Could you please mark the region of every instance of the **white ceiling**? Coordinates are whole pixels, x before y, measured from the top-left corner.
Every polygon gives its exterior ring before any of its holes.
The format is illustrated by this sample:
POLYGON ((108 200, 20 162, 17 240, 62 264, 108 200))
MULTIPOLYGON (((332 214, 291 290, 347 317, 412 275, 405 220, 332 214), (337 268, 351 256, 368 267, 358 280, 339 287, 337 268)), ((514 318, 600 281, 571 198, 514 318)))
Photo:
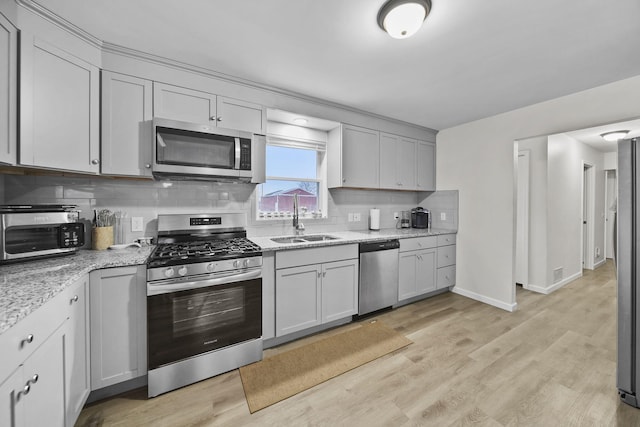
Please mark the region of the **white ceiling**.
POLYGON ((640 0, 536 0, 432 0, 432 11, 421 30, 411 38, 403 40, 392 39, 377 26, 376 17, 383 0, 35 0, 41 5, 102 40, 283 89, 323 99, 438 130, 640 74, 640 0))
POLYGON ((584 129, 565 133, 567 135, 594 148, 599 151, 604 152, 613 152, 617 151, 617 142, 606 142, 600 135, 604 133, 620 130, 627 130, 629 132, 625 138, 640 137, 640 120, 630 120, 632 121, 627 121, 584 129))

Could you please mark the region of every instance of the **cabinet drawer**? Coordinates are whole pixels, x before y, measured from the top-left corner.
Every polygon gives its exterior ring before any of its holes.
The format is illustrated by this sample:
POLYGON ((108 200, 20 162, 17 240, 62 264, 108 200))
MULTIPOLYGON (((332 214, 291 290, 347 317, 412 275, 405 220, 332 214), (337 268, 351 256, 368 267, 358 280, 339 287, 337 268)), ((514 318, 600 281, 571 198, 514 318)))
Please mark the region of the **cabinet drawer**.
POLYGON ((412 238, 400 239, 400 252, 404 252, 408 251, 424 249, 429 248, 435 248, 438 243, 437 236, 430 236, 426 237, 422 237, 412 238))
POLYGON ((454 245, 448 246, 438 247, 437 252, 437 267, 439 268, 448 266, 456 264, 456 246, 454 245))
POLYGON ((37 309, 1 335, 0 336, 0 376, 0 383, 37 349, 67 318, 69 302, 69 290, 67 289, 37 309))
POLYGON ((309 248, 281 251, 276 252, 276 269, 329 262, 358 258, 358 244, 349 244, 347 245, 337 245, 309 248))
POLYGON ((455 265, 437 269, 437 288, 440 289, 450 287, 455 285, 455 278, 456 274, 455 265))
POLYGON ((454 234, 447 234, 445 235, 441 235, 437 236, 437 242, 438 246, 456 245, 456 235, 454 234))

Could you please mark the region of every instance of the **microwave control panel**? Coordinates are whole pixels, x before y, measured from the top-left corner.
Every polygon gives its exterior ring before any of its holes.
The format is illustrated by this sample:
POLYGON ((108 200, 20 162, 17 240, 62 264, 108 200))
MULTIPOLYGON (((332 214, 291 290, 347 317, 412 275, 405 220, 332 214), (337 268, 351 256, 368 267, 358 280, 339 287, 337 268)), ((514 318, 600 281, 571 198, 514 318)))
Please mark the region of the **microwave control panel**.
POLYGON ((71 248, 80 247, 84 245, 84 224, 80 223, 69 223, 65 224, 61 224, 59 228, 59 246, 62 248, 71 248))
POLYGON ((251 140, 247 139, 240 139, 240 161, 239 170, 251 170, 251 140))

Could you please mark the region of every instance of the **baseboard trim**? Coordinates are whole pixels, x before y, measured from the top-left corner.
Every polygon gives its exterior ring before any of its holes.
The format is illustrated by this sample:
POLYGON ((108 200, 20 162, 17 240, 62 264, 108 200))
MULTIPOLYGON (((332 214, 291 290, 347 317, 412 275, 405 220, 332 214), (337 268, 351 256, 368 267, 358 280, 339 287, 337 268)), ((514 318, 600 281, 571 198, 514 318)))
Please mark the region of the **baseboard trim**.
POLYGON ((540 293, 547 295, 557 290, 571 282, 583 276, 582 271, 568 277, 557 283, 547 287, 530 284, 528 286, 528 290, 540 293))
POLYGON ((451 292, 479 301, 507 311, 512 312, 517 309, 517 303, 515 302, 511 304, 482 295, 468 290, 462 289, 455 285, 451 290, 451 292))
POLYGON ((607 258, 603 259, 598 262, 594 265, 594 270, 600 267, 606 263, 606 259, 607 258))

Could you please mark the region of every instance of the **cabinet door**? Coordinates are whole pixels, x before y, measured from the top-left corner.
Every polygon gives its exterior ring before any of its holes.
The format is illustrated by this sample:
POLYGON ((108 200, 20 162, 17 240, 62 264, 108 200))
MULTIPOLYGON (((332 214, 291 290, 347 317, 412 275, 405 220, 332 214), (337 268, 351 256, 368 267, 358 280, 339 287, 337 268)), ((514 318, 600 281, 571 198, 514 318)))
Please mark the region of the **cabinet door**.
POLYGON ((65 422, 64 369, 64 326, 62 326, 41 345, 24 363, 22 368, 23 376, 23 387, 29 386, 29 392, 22 395, 16 405, 23 405, 24 426, 58 426, 63 427, 65 422))
POLYGON ((226 97, 217 96, 217 118, 218 126, 230 129, 239 130, 260 134, 263 133, 263 109, 261 105, 251 103, 226 97))
POLYGON ((147 374, 146 341, 146 283, 144 279, 144 266, 96 270, 90 273, 90 291, 91 389, 95 390, 147 374))
POLYGON ((151 81, 125 75, 103 71, 102 76, 102 156, 101 173, 109 175, 140 176, 151 176, 152 138, 151 134, 152 106, 152 85, 151 81))
POLYGON ((416 175, 417 177, 416 188, 421 191, 436 191, 436 167, 435 144, 422 141, 418 141, 417 146, 417 152, 416 175))
POLYGON ((208 93, 165 84, 154 82, 153 85, 154 96, 153 100, 154 116, 175 120, 195 123, 210 124, 215 125, 217 121, 216 118, 216 96, 208 93))
POLYGON ((416 279, 416 291, 417 295, 423 294, 432 291, 436 289, 436 249, 430 249, 432 250, 421 251, 417 254, 416 273, 415 275, 416 279))
POLYGON ((382 133, 380 135, 380 188, 408 190, 415 190, 416 184, 415 168, 416 158, 416 140, 395 135, 382 133))
POLYGON ((400 137, 397 144, 396 157, 396 174, 399 185, 398 189, 411 190, 416 190, 416 149, 417 141, 409 138, 400 137))
POLYGON ((357 313, 358 307, 358 260, 355 259, 322 264, 322 322, 325 323, 344 318, 357 313))
POLYGON ((347 187, 370 188, 379 188, 379 161, 380 157, 379 146, 379 132, 373 130, 346 125, 344 124, 342 138, 342 174, 343 180, 342 185, 347 187))
POLYGON ((23 389, 24 384, 22 374, 22 369, 21 367, 14 371, 8 378, 4 379, 4 382, 0 382, 0 426, 12 427, 24 425, 23 405, 19 405, 18 398, 19 394, 23 389))
POLYGON ((319 265, 307 265, 309 266, 295 267, 276 270, 276 336, 281 336, 321 324, 321 269, 319 265))
POLYGON ((4 16, 0 14, 0 123, 0 163, 15 164, 17 159, 16 143, 17 139, 17 74, 18 70, 17 55, 17 46, 18 34, 17 30, 4 16))
POLYGON ((66 52, 27 33, 22 32, 20 40, 20 145, 19 163, 23 165, 93 173, 99 173, 99 68, 92 65, 66 52))
POLYGON ((417 256, 417 252, 404 252, 399 254, 399 285, 398 300, 401 301, 413 297, 417 295, 416 284, 416 275, 417 269, 416 265, 418 261, 417 256))
POLYGON ((69 319, 66 323, 65 342, 65 394, 67 427, 73 426, 79 415, 90 392, 89 349, 89 327, 88 310, 89 306, 88 295, 88 274, 70 289, 68 300, 70 308, 69 313, 69 319))

